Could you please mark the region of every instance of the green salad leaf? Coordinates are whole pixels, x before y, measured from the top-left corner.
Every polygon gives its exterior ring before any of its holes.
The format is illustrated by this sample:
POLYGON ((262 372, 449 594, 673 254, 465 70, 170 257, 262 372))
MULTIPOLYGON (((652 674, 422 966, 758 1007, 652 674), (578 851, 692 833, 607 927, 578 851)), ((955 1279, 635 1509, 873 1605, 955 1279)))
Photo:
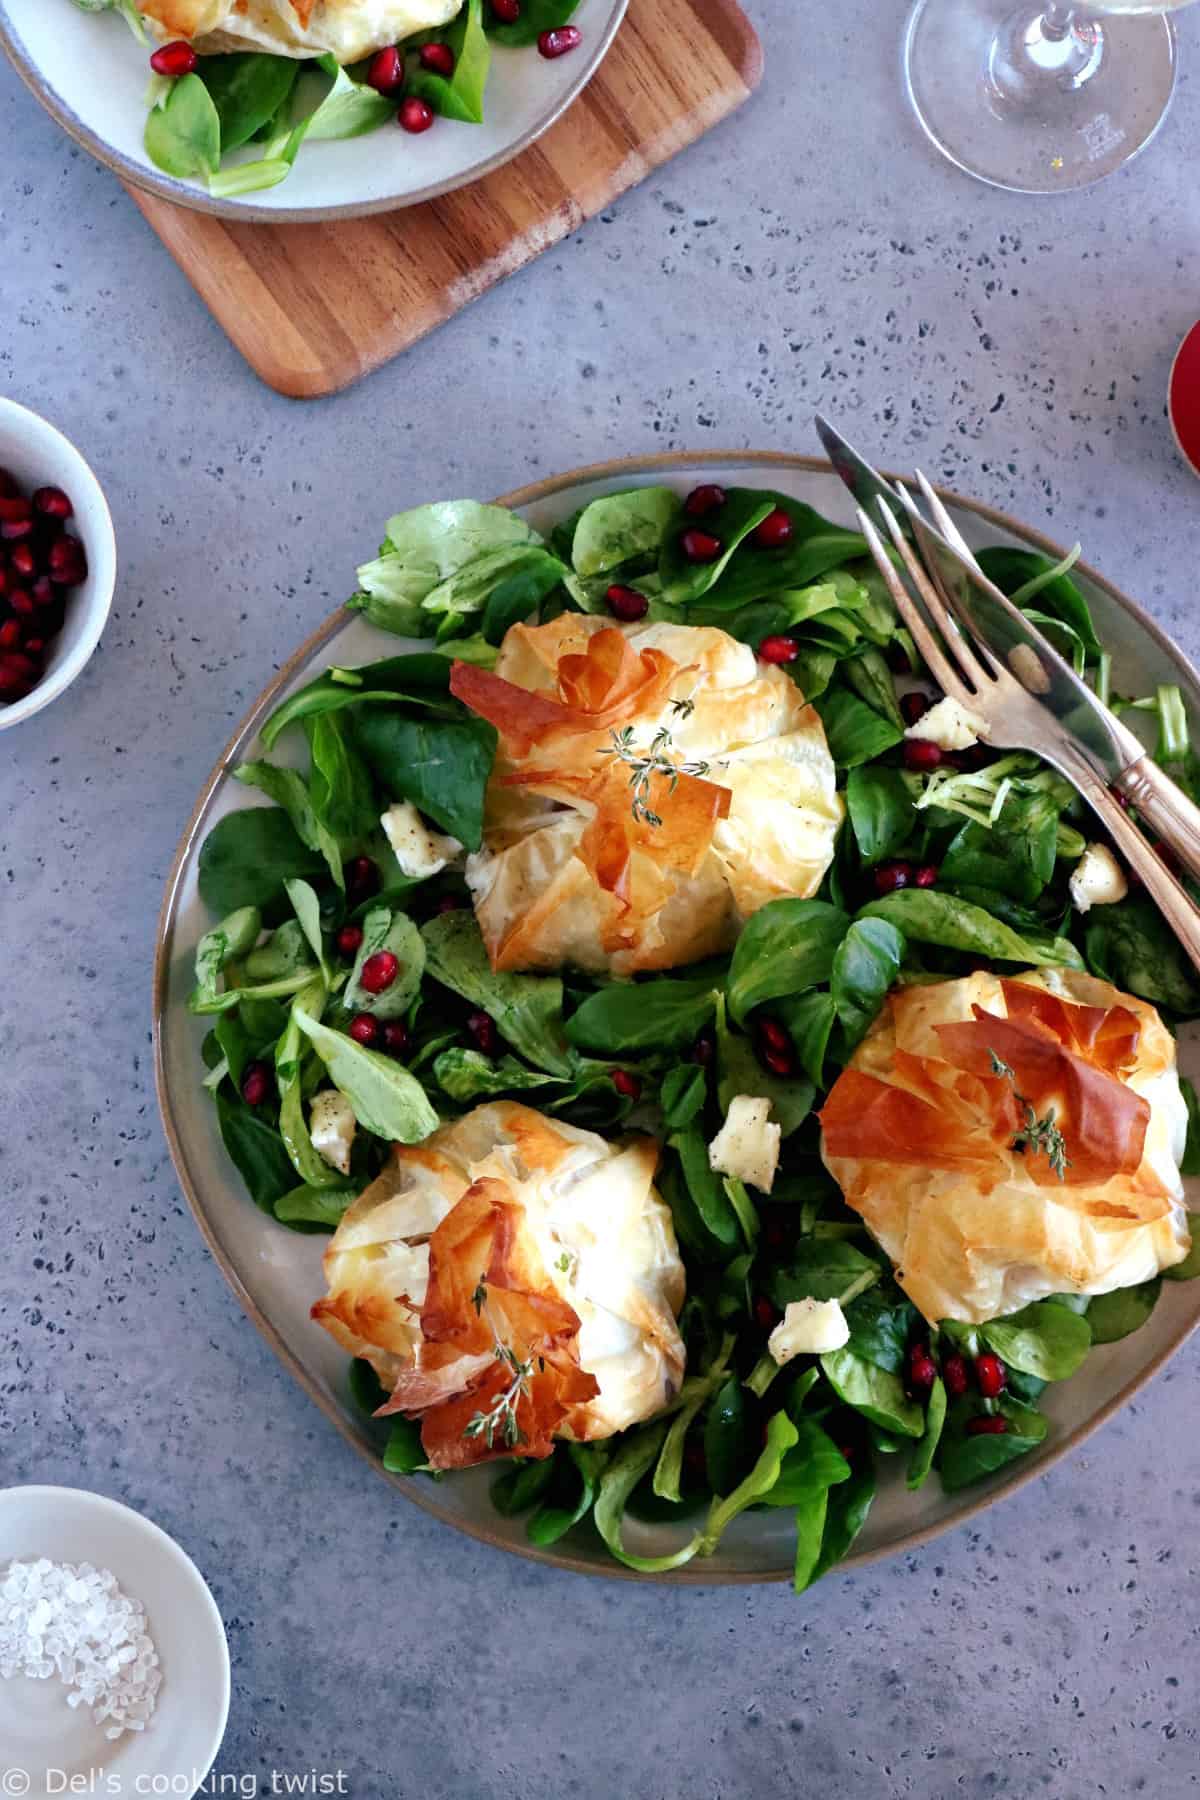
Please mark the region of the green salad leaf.
POLYGON ((439 1120, 420 1083, 399 1062, 362 1046, 355 1040, 321 1023, 301 1010, 293 1011, 302 1032, 308 1037, 324 1064, 332 1083, 346 1096, 360 1125, 385 1141, 409 1144, 422 1141, 438 1128, 439 1120))
POLYGON ((685 978, 613 983, 588 996, 565 1024, 569 1043, 600 1055, 619 1056, 646 1050, 682 1050, 690 1047, 711 1019, 716 1003, 711 977, 685 978))
POLYGON ((978 1328, 982 1339, 1010 1366, 1045 1381, 1063 1380, 1074 1373, 1085 1359, 1093 1341, 1088 1318, 1074 1313, 1061 1306, 1039 1301, 1006 1318, 989 1321, 978 1328))
POLYGON ((1082 967, 1082 958, 1068 938, 1040 938, 1030 933, 1019 933, 975 904, 934 889, 908 888, 878 898, 864 906, 857 917, 886 919, 909 941, 938 945, 991 959, 1047 966, 1082 967))
POLYGON ((405 715, 390 707, 370 703, 353 714, 356 744, 385 792, 392 800, 409 800, 441 828, 473 852, 482 844, 484 797, 498 742, 494 728, 484 720, 465 714, 456 720, 405 715))
POLYGON ((432 918, 422 929, 429 973, 446 987, 489 1014, 503 1037, 529 1062, 548 1073, 570 1079, 577 1070, 563 1028, 563 986, 560 977, 493 972, 474 914, 460 910, 432 918))
POLYGON ((198 863, 198 883, 201 900, 212 912, 225 915, 244 907, 254 907, 264 913, 284 898, 284 883, 287 878, 318 879, 325 865, 322 856, 302 842, 286 813, 279 809, 255 807, 228 814, 217 822, 203 842, 198 863))
POLYGON ((774 998, 796 994, 830 980, 834 955, 849 927, 849 917, 838 908, 820 900, 782 899, 769 902, 752 915, 740 934, 731 961, 727 990, 730 1017, 740 1025, 752 1009, 774 998))

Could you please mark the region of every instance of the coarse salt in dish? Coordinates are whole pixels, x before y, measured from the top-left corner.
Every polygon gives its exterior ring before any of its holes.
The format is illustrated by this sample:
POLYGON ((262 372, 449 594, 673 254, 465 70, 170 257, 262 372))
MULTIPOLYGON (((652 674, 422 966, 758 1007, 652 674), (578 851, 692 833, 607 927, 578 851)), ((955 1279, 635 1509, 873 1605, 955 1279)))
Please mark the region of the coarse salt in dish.
POLYGON ((69 1707, 86 1706, 108 1740, 116 1741, 126 1732, 143 1732, 153 1716, 162 1679, 158 1657, 141 1603, 124 1594, 111 1570, 41 1559, 9 1562, 0 1576, 0 1678, 60 1679, 71 1691, 66 1695, 69 1707))

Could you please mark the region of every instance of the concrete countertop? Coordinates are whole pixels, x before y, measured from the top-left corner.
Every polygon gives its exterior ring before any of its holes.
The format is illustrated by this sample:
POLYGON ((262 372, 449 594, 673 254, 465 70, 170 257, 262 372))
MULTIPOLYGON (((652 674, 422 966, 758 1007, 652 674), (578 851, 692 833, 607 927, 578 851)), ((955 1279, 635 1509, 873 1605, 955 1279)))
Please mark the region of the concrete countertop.
POLYGON ((148 1023, 150 958, 161 887, 183 821, 220 745, 274 667, 346 594, 387 513, 430 497, 490 494, 571 466, 629 452, 725 446, 814 450, 810 413, 827 408, 884 461, 926 471, 1071 542, 1200 654, 1194 596, 1200 489, 1175 454, 1163 410, 1170 357, 1198 311, 1195 145, 1200 125, 1200 19, 1181 18, 1185 71, 1173 116, 1146 155, 1103 187, 1059 201, 1022 200, 968 182, 929 150, 902 106, 896 58, 902 6, 864 0, 823 8, 756 0, 768 72, 748 109, 605 215, 352 393, 313 405, 276 398, 248 372, 115 182, 65 138, 7 68, 0 69, 0 389, 66 428, 102 475, 114 512, 123 574, 102 650, 66 699, 0 741, 0 903, 6 1067, 0 1141, 6 1248, 0 1260, 0 1464, 3 1481, 82 1484, 127 1500, 177 1535, 207 1573, 230 1630, 236 1695, 218 1772, 269 1793, 272 1772, 342 1774, 344 1793, 432 1800, 714 1800, 736 1796, 1184 1796, 1197 1784, 1197 1348, 1185 1349, 1145 1396, 1048 1478, 920 1553, 827 1581, 799 1602, 784 1590, 672 1591, 559 1576, 461 1540, 372 1481, 247 1322, 201 1242, 168 1163, 153 1098, 148 1023))

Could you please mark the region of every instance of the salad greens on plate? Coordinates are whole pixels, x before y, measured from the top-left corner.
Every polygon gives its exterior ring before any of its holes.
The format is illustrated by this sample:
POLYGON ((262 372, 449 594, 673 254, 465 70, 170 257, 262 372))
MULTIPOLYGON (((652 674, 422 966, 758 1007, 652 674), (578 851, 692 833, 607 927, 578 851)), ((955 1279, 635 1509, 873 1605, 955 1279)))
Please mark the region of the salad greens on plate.
MULTIPOLYGON (((182 40, 154 51, 148 89, 144 148, 155 166, 176 179, 200 181, 216 198, 227 199, 269 189, 287 179, 304 144, 359 137, 400 121, 410 133, 425 130, 436 115, 467 124, 481 124, 494 44, 512 48, 539 46, 543 55, 556 56, 579 41, 577 31, 563 32, 580 0, 527 0, 493 7, 489 0, 463 0, 460 9, 441 26, 412 25, 396 40, 379 36, 383 28, 375 19, 373 37, 360 25, 354 42, 370 40, 374 50, 344 66, 332 51, 279 53, 269 48, 226 49, 198 54, 182 40)), ((130 0, 72 0, 82 12, 117 12, 148 53, 155 45, 147 30, 160 8, 130 0)), ((341 12, 354 12, 353 0, 338 0, 341 12)), ((247 29, 230 19, 235 38, 247 29)))
MULTIPOLYGON (((913 755, 905 731, 931 702, 930 685, 860 539, 784 493, 719 489, 702 522, 721 552, 698 562, 679 549, 690 520, 674 487, 646 486, 598 497, 542 535, 515 513, 469 500, 438 502, 393 517, 349 604, 383 632, 425 642, 355 668, 333 666, 282 701, 261 729, 262 754, 235 772, 260 799, 219 819, 199 853, 199 892, 214 921, 197 946, 190 1010, 205 1022, 203 1056, 220 1134, 253 1202, 282 1227, 328 1234, 400 1146, 500 1095, 606 1137, 627 1129, 651 1132, 662 1148, 656 1185, 669 1206, 688 1281, 679 1327, 688 1355, 684 1381, 656 1416, 607 1440, 559 1443, 550 1457, 499 1462, 491 1497, 541 1547, 590 1528, 627 1567, 658 1573, 710 1555, 733 1520, 750 1508, 785 1509, 795 1521, 795 1588, 806 1588, 846 1555, 865 1521, 882 1471, 955 1492, 1034 1451, 1052 1428, 1039 1402, 1048 1383, 1069 1379, 1095 1346, 1117 1342, 1152 1316, 1162 1279, 1099 1296, 1055 1295, 983 1324, 925 1323, 821 1160, 818 1109, 895 988, 995 970, 1087 970, 1179 1020, 1200 1016, 1200 985, 1159 917, 1139 893, 1085 911, 1070 884, 1092 827, 1072 787, 1033 754, 969 749, 913 755), (464 884, 461 854, 479 851, 498 734, 450 691, 453 662, 490 668, 513 625, 615 610, 610 589, 639 599, 644 620, 717 627, 784 669, 820 714, 846 809, 832 864, 814 897, 773 899, 750 917, 730 954, 630 981, 579 972, 511 973, 492 968, 464 884), (707 1149, 737 1095, 769 1099, 783 1145, 769 1195, 714 1169, 707 1149), (789 1307, 834 1303, 846 1322, 845 1342, 778 1361, 767 1344, 789 1307), (380 819, 403 802, 417 810, 427 842, 423 863, 399 854, 380 819), (312 1097, 332 1087, 346 1104, 349 1132, 332 1144, 314 1142, 312 1097), (631 1547, 635 1521, 677 1524, 676 1547, 652 1557, 631 1547), (790 524, 777 548, 755 551, 752 533, 777 513, 790 524)), ((995 547, 980 560, 1118 705, 1158 722, 1158 756, 1194 789, 1195 765, 1178 691, 1121 699, 1083 594, 1065 568, 1032 551, 995 547)), ((386 1469, 430 1479, 418 1423, 395 1415, 374 1426, 386 1469)), ((358 1406, 374 1415, 389 1396, 362 1360, 349 1377, 358 1406)), ((1184 1083, 1192 1122, 1183 1171, 1200 1171, 1195 1098, 1184 1083)), ((1053 1152, 1053 1122, 1031 1118, 1030 1153, 1053 1152)), ((1165 1277, 1200 1274, 1197 1248, 1165 1277)))

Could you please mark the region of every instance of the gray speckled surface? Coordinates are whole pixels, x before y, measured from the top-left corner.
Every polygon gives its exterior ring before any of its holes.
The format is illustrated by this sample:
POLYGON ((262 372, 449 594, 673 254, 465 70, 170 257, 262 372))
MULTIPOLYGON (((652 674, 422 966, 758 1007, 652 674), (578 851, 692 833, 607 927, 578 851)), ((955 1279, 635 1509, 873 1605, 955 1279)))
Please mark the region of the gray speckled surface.
POLYGON ((1034 203, 973 186, 934 159, 901 109, 895 57, 901 7, 856 0, 826 10, 758 0, 769 72, 751 108, 649 184, 356 392, 307 408, 273 397, 248 373, 114 182, 69 144, 7 70, 0 71, 5 153, 0 170, 0 388, 65 426, 107 481, 124 571, 104 647, 68 699, 0 741, 0 856, 6 1057, 0 1164, 8 1227, 0 1274, 0 1446, 5 1480, 84 1484, 122 1497, 175 1532, 208 1574, 229 1626, 237 1690, 220 1771, 343 1770, 352 1795, 687 1800, 782 1791, 852 1796, 1181 1796, 1197 1787, 1195 1347, 1080 1455, 994 1512, 919 1554, 826 1583, 801 1603, 782 1590, 673 1592, 587 1582, 518 1563, 456 1538, 375 1483, 274 1361, 207 1256, 173 1179, 153 1104, 148 1037, 149 963, 160 890, 180 826, 219 746, 270 670, 346 591, 352 567, 389 510, 452 491, 485 495, 580 462, 647 448, 755 445, 810 450, 809 413, 823 405, 895 465, 912 462, 1071 541, 1200 652, 1193 596, 1199 491, 1174 454, 1162 407, 1169 358, 1197 310, 1194 145, 1200 121, 1200 31, 1184 16, 1185 77, 1173 118, 1146 157, 1104 187, 1068 200, 1034 203))

